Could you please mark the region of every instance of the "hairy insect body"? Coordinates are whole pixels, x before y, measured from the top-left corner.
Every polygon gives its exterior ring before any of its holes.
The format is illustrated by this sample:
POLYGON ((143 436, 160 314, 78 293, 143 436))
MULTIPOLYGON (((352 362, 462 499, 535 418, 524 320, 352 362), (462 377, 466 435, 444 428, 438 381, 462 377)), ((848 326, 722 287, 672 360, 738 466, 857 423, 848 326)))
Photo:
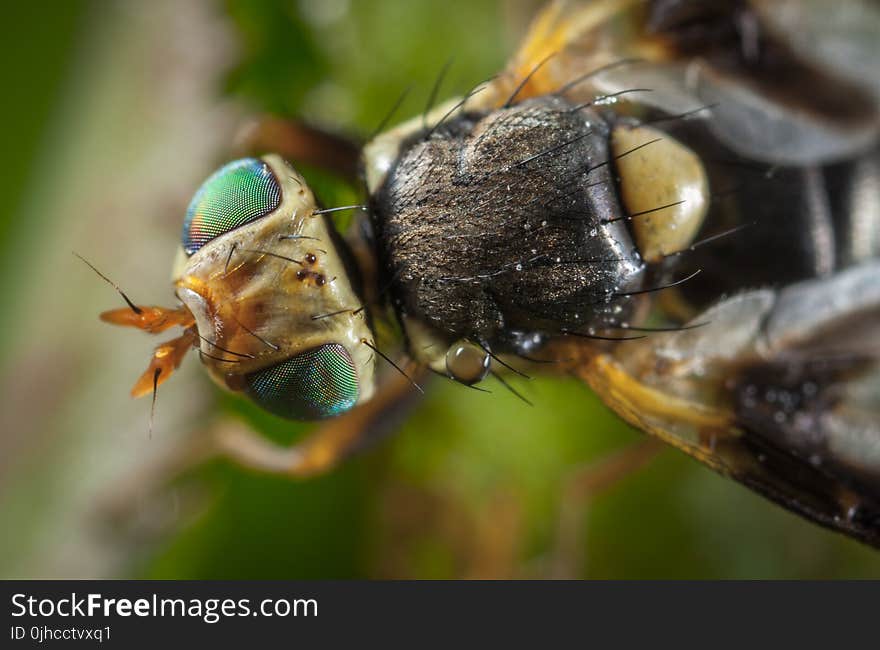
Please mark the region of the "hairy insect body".
POLYGON ((407 375, 376 343, 371 317, 390 309, 403 327, 406 351, 419 365, 468 385, 479 383, 510 355, 566 362, 620 417, 811 520, 880 547, 880 349, 880 209, 876 44, 880 13, 870 3, 854 0, 848 23, 836 9, 775 12, 775 3, 615 2, 550 4, 539 16, 506 71, 481 87, 374 137, 361 152, 369 205, 319 209, 303 178, 277 156, 239 159, 221 168, 202 185, 186 212, 174 285, 182 306, 172 309, 134 305, 104 313, 102 319, 155 333, 179 325, 183 335, 159 346, 132 394, 153 393, 193 347, 218 383, 287 418, 312 419, 336 416, 363 405, 347 426, 330 426, 311 441, 279 454, 253 439, 225 446, 253 467, 304 475, 325 469, 357 447, 397 390, 376 390, 374 366, 378 357, 407 375), (370 212, 347 243, 333 230, 326 213, 364 207, 370 212), (818 59, 790 20, 798 12, 818 44, 818 59))
POLYGON ((615 183, 609 141, 612 126, 597 113, 554 97, 543 97, 485 114, 466 114, 427 132, 415 132, 401 147, 399 157, 372 198, 372 213, 380 261, 391 283, 392 300, 411 339, 429 329, 447 345, 460 337, 498 351, 521 351, 543 336, 611 326, 626 318, 630 303, 625 294, 643 286, 644 265, 627 225, 619 219, 623 213, 615 183))

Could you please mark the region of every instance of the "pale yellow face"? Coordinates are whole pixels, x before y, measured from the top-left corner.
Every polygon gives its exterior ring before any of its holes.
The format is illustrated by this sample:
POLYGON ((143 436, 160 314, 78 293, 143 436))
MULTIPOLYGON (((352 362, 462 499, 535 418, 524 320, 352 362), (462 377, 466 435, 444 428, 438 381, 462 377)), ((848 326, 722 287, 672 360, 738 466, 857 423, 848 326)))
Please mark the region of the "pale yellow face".
POLYGON ((201 357, 214 381, 231 390, 244 392, 262 407, 277 414, 296 419, 313 419, 337 415, 370 398, 374 390, 373 337, 364 308, 340 249, 343 244, 324 215, 316 214, 316 202, 304 179, 276 154, 231 162, 208 179, 193 199, 184 225, 183 244, 172 276, 178 297, 194 315, 200 341, 201 357))

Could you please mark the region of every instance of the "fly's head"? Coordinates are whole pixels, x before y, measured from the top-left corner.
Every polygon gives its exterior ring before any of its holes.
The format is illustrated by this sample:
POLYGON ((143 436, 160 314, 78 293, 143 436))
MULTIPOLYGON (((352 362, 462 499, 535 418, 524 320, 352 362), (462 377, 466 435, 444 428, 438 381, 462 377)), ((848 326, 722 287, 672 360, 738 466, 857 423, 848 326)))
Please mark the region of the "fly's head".
POLYGON ((169 376, 187 350, 195 346, 212 379, 224 388, 245 394, 264 409, 290 419, 317 419, 335 416, 370 398, 374 389, 373 335, 356 287, 355 271, 348 262, 346 247, 325 215, 318 212, 315 199, 303 178, 276 154, 242 159, 223 166, 207 179, 192 199, 183 224, 182 240, 173 274, 174 291, 183 305, 175 310, 139 307, 106 312, 101 318, 117 324, 131 325, 156 333, 170 324, 184 326, 184 336, 157 348, 152 363, 132 392, 143 395, 169 376))

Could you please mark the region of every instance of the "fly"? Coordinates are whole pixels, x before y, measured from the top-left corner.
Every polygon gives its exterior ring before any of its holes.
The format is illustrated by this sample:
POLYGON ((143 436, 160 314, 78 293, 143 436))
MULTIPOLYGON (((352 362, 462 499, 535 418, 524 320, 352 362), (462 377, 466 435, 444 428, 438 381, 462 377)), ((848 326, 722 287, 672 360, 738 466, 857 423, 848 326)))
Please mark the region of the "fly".
MULTIPOLYGON (((348 418, 348 426, 328 426, 293 449, 279 449, 255 437, 226 440, 226 450, 251 466, 298 475, 323 471, 360 446, 373 425, 429 371, 478 389, 483 379, 550 368, 577 373, 620 417, 806 518, 880 547, 880 218, 878 214, 878 71, 875 42, 853 33, 846 53, 804 42, 804 29, 819 41, 847 38, 830 7, 801 8, 797 31, 776 3, 606 0, 592 3, 552 3, 540 12, 505 71, 470 92, 375 136, 360 152, 365 204, 322 209, 303 177, 278 153, 230 162, 205 181, 187 209, 173 281, 179 308, 129 306, 101 315, 110 322, 154 332, 180 325, 184 333, 159 347, 132 393, 147 395, 166 380, 193 347, 214 381, 290 419, 348 418), (407 361, 396 362, 376 324, 389 320, 399 328, 407 361), (344 237, 334 229, 329 213, 353 209, 357 226, 344 237)), ((880 15, 870 3, 854 2, 864 33, 880 34, 880 15)))

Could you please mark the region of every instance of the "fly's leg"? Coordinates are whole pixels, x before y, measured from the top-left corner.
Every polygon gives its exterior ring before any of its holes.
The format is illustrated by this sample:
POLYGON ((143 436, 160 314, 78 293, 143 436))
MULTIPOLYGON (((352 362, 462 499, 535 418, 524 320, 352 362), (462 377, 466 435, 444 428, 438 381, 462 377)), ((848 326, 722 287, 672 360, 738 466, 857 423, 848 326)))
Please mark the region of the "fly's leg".
MULTIPOLYGON (((732 414, 727 410, 721 409, 670 394, 641 382, 632 376, 616 361, 607 354, 587 352, 586 357, 576 361, 575 371, 600 397, 603 401, 628 423, 691 455, 712 468, 723 473, 728 472, 717 458, 713 448, 716 440, 728 435, 733 425, 732 414), (672 431, 690 431, 693 437, 689 438, 672 431)), ((573 355, 577 356, 578 350, 572 350, 573 355)))
POLYGON ((302 123, 269 116, 265 116, 248 124, 240 130, 236 138, 235 148, 241 155, 262 154, 269 152, 277 153, 294 164, 302 163, 327 170, 350 180, 356 180, 360 149, 359 144, 339 135, 322 130, 302 123))
POLYGON ((655 438, 648 437, 578 468, 573 471, 564 484, 557 527, 556 544, 550 569, 551 578, 581 578, 582 561, 585 535, 586 511, 594 498, 645 466, 667 447, 655 438))
POLYGON ((419 394, 413 390, 410 379, 395 375, 387 378, 370 401, 324 424, 304 440, 290 447, 285 447, 272 442, 237 423, 226 422, 215 432, 215 440, 221 453, 241 464, 257 471, 303 478, 326 472, 344 459, 393 430, 414 404, 419 394))

